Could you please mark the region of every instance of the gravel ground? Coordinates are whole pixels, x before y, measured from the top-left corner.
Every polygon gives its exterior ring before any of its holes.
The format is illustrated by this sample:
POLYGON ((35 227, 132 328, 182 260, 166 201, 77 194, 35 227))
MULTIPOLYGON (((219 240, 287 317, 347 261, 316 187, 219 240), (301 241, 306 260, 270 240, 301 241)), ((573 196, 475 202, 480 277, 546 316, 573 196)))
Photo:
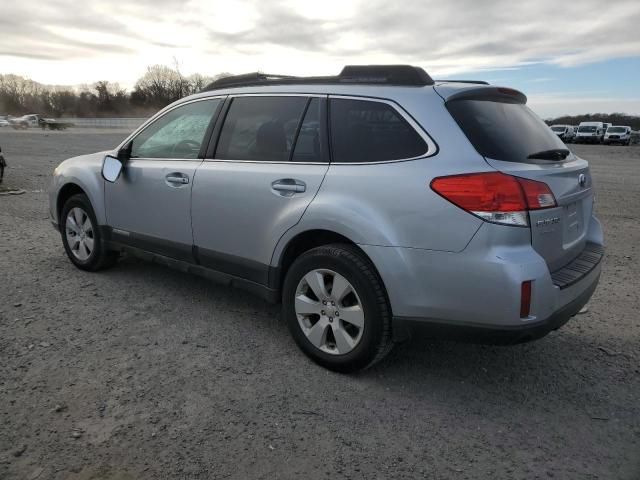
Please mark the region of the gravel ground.
POLYGON ((9 163, 4 186, 23 188, 26 194, 0 197, 0 479, 127 479, 299 478, 562 479, 640 479, 640 324, 638 320, 640 274, 640 147, 571 146, 591 163, 598 194, 596 210, 606 229, 608 248, 601 283, 586 312, 540 341, 512 347, 481 346, 414 339, 397 346, 384 362, 361 374, 346 377, 317 367, 299 352, 279 317, 279 308, 241 292, 135 259, 124 259, 116 268, 95 275, 78 270, 66 259, 59 237, 47 220, 46 188, 51 171, 65 157, 110 148, 126 135, 122 132, 18 132, 2 130, 0 141, 9 163))

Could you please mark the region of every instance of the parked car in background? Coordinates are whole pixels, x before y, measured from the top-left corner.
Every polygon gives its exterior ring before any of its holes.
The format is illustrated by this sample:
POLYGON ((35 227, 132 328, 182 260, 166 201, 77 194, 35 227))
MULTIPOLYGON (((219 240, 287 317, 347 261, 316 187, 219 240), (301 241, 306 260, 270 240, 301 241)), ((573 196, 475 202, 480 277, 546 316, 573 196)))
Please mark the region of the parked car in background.
POLYGON ((9 117, 2 115, 4 116, 0 116, 0 128, 10 126, 10 124, 8 118, 9 117))
POLYGON ((45 118, 38 114, 30 114, 19 117, 13 117, 8 119, 11 126, 15 129, 25 129, 39 127, 43 129, 58 130, 62 130, 73 125, 72 123, 64 122, 55 119, 45 118))
POLYGON ((339 76, 307 78, 256 74, 219 79, 201 92, 167 106, 112 150, 67 159, 55 169, 49 194, 51 219, 70 261, 82 270, 95 271, 114 265, 122 250, 252 291, 269 300, 282 303, 282 314, 297 344, 311 359, 327 368, 345 372, 365 368, 380 360, 411 328, 453 333, 478 341, 515 343, 536 339, 563 325, 587 303, 598 283, 603 253, 603 232, 593 213, 594 191, 588 162, 572 153, 526 105, 526 96, 517 90, 470 81, 434 81, 422 68, 398 65, 345 67, 339 76))
POLYGON ((601 143, 604 137, 605 130, 603 122, 581 122, 579 126, 578 131, 575 137, 575 143, 601 143))
POLYGON ((607 129, 612 126, 612 123, 607 122, 603 122, 603 127, 605 131, 605 133, 607 129))
POLYGON ((630 126, 611 126, 607 128, 603 141, 603 143, 608 144, 618 143, 625 145, 629 145, 631 141, 631 132, 632 130, 630 126))
POLYGON ((570 143, 574 140, 576 133, 573 126, 567 125, 553 125, 549 128, 565 143, 570 143))

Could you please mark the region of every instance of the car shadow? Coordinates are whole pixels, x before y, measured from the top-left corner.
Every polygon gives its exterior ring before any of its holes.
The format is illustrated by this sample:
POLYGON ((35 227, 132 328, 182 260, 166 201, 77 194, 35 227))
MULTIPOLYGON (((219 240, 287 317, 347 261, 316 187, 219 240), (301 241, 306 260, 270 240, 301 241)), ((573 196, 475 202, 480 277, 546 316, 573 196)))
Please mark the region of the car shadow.
MULTIPOLYGON (((582 390, 606 383, 615 365, 627 360, 625 356, 613 357, 598 348, 606 339, 592 337, 575 327, 581 322, 592 321, 588 314, 575 317, 564 327, 536 341, 517 345, 497 346, 443 340, 417 335, 397 345, 386 358, 372 368, 352 375, 330 374, 337 382, 373 383, 390 388, 405 388, 409 383, 416 392, 463 383, 466 389, 489 391, 494 388, 517 401, 522 401, 535 391, 545 392, 549 398, 563 395, 563 390, 582 390)), ((323 375, 328 373, 323 368, 315 365, 298 350, 280 316, 280 306, 270 304, 247 292, 215 283, 207 279, 133 258, 125 258, 114 268, 104 273, 118 283, 135 285, 144 282, 147 288, 166 300, 176 303, 186 294, 198 300, 204 310, 220 313, 214 319, 220 329, 235 322, 246 322, 242 327, 226 334, 242 336, 247 329, 258 328, 265 344, 296 359, 283 362, 307 362, 309 369, 323 375), (226 319, 223 313, 233 312, 233 319, 226 319)), ((242 338, 238 338, 237 343, 242 345, 242 338)))

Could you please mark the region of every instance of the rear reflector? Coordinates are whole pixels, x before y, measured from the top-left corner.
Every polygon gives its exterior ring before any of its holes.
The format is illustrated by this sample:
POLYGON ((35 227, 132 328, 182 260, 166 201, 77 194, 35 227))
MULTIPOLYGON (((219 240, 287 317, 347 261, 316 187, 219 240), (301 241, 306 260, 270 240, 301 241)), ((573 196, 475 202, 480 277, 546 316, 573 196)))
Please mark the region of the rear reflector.
POLYGON ((526 318, 530 316, 531 297, 532 285, 532 281, 524 281, 521 285, 521 297, 520 314, 520 318, 526 318))
POLYGON ((506 225, 529 226, 528 211, 552 207, 556 206, 556 201, 549 187, 544 183, 509 175, 499 172, 478 173, 457 175, 435 178, 431 183, 431 188, 437 193, 455 205, 487 221, 506 225))

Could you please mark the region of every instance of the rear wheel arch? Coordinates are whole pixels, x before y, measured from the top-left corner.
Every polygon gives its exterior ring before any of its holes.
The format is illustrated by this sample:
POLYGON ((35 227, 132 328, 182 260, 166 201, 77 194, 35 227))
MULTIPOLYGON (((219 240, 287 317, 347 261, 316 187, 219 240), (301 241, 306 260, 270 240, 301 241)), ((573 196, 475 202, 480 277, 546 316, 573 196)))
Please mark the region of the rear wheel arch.
POLYGON ((330 230, 320 229, 314 229, 299 233, 289 241, 282 251, 277 263, 276 274, 272 284, 281 292, 287 272, 295 260, 301 255, 314 248, 326 245, 335 244, 346 244, 363 256, 372 266, 385 291, 385 295, 387 295, 386 287, 382 278, 376 266, 369 256, 354 241, 343 235, 330 230))

